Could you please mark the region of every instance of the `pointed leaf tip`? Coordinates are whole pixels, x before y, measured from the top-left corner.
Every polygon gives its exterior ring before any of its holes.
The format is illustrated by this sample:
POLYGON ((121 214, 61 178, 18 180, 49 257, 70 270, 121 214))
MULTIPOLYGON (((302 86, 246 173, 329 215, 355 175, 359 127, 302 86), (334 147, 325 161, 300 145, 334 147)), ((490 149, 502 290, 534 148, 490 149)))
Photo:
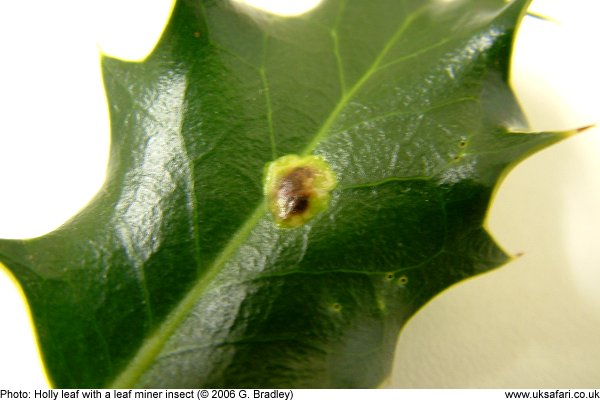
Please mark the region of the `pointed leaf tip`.
POLYGON ((586 131, 586 130, 595 128, 596 126, 595 124, 591 124, 580 128, 577 128, 575 131, 575 133, 580 133, 586 131))
POLYGON ((595 123, 581 127, 562 131, 555 131, 547 132, 547 133, 555 136, 561 140, 564 139, 571 137, 588 130, 596 127, 595 123))
POLYGON ((554 18, 532 11, 527 11, 526 15, 531 17, 537 19, 544 21, 549 22, 556 24, 560 24, 560 22, 554 18))

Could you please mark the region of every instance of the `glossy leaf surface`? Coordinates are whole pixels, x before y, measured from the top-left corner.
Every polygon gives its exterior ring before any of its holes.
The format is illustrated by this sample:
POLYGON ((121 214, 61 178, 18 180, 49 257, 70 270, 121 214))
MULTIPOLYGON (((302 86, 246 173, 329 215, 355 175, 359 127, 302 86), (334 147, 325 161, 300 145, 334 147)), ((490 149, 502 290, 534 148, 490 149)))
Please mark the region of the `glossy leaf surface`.
POLYGON ((14 273, 28 297, 49 375, 58 387, 375 387, 389 374, 398 333, 409 318, 436 294, 454 283, 503 264, 507 259, 482 226, 493 190, 507 169, 530 153, 563 138, 557 133, 524 134, 524 120, 506 81, 514 31, 528 3, 524 0, 401 1, 395 0, 358 1, 328 0, 313 12, 297 18, 282 18, 241 10, 224 1, 181 0, 156 50, 141 64, 104 58, 103 67, 112 123, 112 149, 107 182, 89 206, 61 228, 39 239, 0 241, 0 259, 14 273), (268 163, 286 154, 317 155, 330 165, 337 182, 326 209, 299 227, 282 229, 274 221, 263 196, 263 172, 268 163))

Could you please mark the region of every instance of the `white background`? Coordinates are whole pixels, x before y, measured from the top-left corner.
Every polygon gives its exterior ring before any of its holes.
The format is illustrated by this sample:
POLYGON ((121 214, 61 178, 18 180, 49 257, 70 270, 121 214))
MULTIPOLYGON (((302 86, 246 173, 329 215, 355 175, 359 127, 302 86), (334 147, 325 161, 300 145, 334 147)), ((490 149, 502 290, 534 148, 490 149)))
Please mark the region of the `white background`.
MULTIPOLYGON (((525 254, 504 268, 457 285, 439 296, 413 318, 403 331, 398 345, 396 367, 387 384, 392 387, 599 387, 600 381, 600 131, 596 127, 536 155, 512 171, 499 190, 488 221, 489 228, 507 252, 525 254)), ((0 2, 0 238, 36 237, 52 230, 85 205, 102 183, 107 159, 109 129, 98 61, 98 42, 104 51, 132 59, 142 59, 157 39, 170 6, 170 1, 114 0, 109 1, 39 0, 0 2)), ((534 128, 542 130, 564 130, 600 122, 600 52, 598 44, 600 37, 600 3, 596 0, 536 0, 531 9, 557 21, 553 23, 528 17, 520 31, 513 67, 513 83, 534 128)), ((20 292, 0 267, 0 388, 27 388, 47 386, 20 292)))

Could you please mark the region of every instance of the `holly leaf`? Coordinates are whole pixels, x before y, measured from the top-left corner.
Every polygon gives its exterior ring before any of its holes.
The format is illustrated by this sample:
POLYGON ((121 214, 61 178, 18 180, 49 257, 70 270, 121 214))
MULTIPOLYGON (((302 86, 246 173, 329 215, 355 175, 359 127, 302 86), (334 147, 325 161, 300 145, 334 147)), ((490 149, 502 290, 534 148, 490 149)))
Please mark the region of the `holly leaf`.
POLYGON ((465 0, 460 2, 379 0, 367 2, 328 0, 313 12, 292 19, 248 11, 222 0, 180 0, 156 50, 143 62, 125 62, 105 56, 102 63, 111 116, 112 143, 108 177, 101 191, 84 210, 53 233, 32 240, 0 240, 0 259, 15 275, 27 296, 48 374, 58 387, 375 387, 389 374, 398 333, 411 316, 434 296, 455 283, 501 265, 509 259, 486 232, 483 222, 495 187, 510 167, 536 150, 557 141, 571 133, 526 133, 524 119, 507 82, 514 32, 527 7, 528 0, 465 0))

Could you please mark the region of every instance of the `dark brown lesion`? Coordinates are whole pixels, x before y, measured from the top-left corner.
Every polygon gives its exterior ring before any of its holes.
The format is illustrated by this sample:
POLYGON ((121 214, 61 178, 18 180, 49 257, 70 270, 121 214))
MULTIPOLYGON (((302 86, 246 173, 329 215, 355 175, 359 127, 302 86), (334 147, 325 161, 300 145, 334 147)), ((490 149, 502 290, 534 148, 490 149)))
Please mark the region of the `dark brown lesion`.
POLYGON ((278 217, 285 220, 291 216, 301 214, 309 208, 311 199, 313 192, 312 188, 315 174, 312 169, 305 167, 296 167, 286 175, 282 177, 279 183, 277 191, 277 202, 279 210, 278 217))

